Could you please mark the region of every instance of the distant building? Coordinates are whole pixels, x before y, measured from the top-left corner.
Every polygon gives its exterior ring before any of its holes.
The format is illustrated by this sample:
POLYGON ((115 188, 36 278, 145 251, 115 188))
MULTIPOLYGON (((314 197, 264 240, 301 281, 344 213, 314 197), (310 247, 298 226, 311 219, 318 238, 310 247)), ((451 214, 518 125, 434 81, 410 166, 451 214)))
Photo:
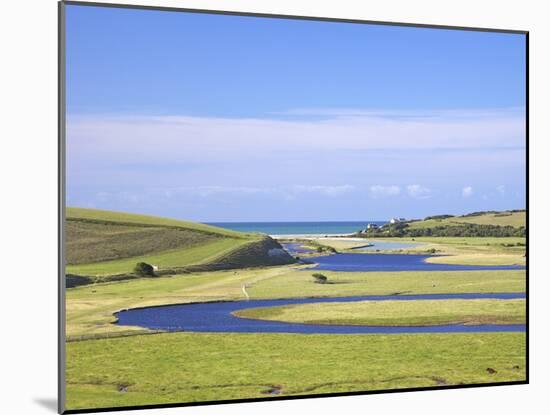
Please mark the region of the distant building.
POLYGON ((378 229, 379 227, 378 225, 373 223, 369 223, 367 226, 367 230, 372 229, 378 229))
POLYGON ((404 222, 407 220, 404 218, 399 218, 393 217, 395 218, 390 219, 389 223, 391 224, 395 224, 400 222, 404 222))

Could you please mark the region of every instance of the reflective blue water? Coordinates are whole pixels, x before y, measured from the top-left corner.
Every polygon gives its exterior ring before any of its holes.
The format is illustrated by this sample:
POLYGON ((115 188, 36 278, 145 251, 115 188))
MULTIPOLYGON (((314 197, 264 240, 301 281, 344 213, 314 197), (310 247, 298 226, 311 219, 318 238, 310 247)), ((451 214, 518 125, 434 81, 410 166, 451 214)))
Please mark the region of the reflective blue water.
POLYGON ((304 247, 302 243, 283 243, 282 246, 292 255, 296 254, 313 252, 313 250, 309 248, 304 247))
MULTIPOLYGON (((356 248, 350 248, 357 252, 366 251, 370 252, 373 251, 387 251, 405 249, 414 248, 423 244, 419 243, 390 242, 380 241, 374 241, 362 240, 358 238, 349 238, 345 239, 359 242, 364 242, 365 245, 370 244, 372 246, 363 246, 356 248)), ((296 253, 302 253, 313 252, 313 250, 308 248, 304 247, 302 242, 294 242, 292 243, 282 243, 283 247, 291 254, 296 253)))
POLYGON ((366 243, 371 243, 372 246, 357 248, 356 251, 378 251, 387 250, 385 251, 393 250, 408 249, 417 247, 422 245, 421 243, 405 242, 393 242, 370 240, 365 240, 366 243))
POLYGON ((333 255, 313 257, 309 259, 317 264, 314 269, 322 270, 341 271, 449 271, 493 270, 504 270, 525 269, 525 266, 515 265, 482 266, 478 265, 458 265, 429 263, 425 261, 430 255, 396 254, 377 254, 343 253, 333 255))
POLYGON ((368 300, 436 300, 459 299, 512 299, 525 298, 525 293, 493 293, 489 294, 477 293, 468 294, 452 294, 365 296, 322 298, 307 298, 272 300, 260 300, 225 302, 199 303, 145 308, 122 311, 116 314, 118 318, 117 324, 145 327, 151 329, 174 331, 241 333, 297 333, 320 334, 387 334, 410 333, 448 333, 497 332, 520 332, 525 331, 525 325, 521 324, 501 325, 464 325, 460 324, 416 327, 404 327, 324 325, 277 322, 239 318, 232 315, 235 311, 249 308, 277 306, 295 304, 363 301, 368 300))

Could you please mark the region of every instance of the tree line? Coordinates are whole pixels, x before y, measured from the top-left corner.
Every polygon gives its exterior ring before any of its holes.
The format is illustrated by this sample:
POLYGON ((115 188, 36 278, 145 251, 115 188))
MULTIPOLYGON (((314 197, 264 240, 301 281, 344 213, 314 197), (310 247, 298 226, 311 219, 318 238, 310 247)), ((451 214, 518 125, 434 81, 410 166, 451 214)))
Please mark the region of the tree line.
POLYGON ((479 224, 460 224, 445 226, 439 226, 423 228, 410 228, 407 223, 398 223, 394 224, 387 224, 377 229, 371 229, 355 234, 359 237, 460 237, 526 237, 526 227, 519 227, 479 224))

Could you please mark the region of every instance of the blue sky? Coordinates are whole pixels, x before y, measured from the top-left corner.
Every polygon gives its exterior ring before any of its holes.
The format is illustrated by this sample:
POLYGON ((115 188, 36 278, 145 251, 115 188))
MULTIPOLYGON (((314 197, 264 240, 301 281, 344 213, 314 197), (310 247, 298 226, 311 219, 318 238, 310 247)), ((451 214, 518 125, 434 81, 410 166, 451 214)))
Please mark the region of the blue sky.
POLYGON ((523 35, 213 15, 91 7, 67 6, 67 205, 131 211, 203 221, 382 220, 393 216, 418 217, 441 213, 463 213, 476 210, 525 208, 525 48, 523 35))

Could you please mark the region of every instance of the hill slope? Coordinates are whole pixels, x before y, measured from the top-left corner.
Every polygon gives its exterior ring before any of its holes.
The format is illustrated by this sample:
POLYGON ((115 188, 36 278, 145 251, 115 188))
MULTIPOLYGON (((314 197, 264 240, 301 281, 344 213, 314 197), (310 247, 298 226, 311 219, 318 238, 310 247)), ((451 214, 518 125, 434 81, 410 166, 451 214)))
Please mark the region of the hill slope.
POLYGON ((462 216, 442 215, 428 217, 423 220, 413 220, 387 224, 379 228, 361 231, 356 235, 363 237, 397 237, 526 237, 526 211, 520 210, 498 212, 494 211, 482 212, 476 212, 462 216))
POLYGON ((459 216, 441 215, 449 217, 436 218, 438 217, 429 217, 420 221, 409 222, 410 229, 440 226, 450 226, 462 224, 490 225, 495 226, 510 226, 515 228, 526 227, 526 211, 504 211, 502 212, 477 212, 465 215, 459 216))
POLYGON ((197 223, 157 217, 91 209, 67 208, 66 221, 66 248, 67 274, 73 274, 71 281, 79 281, 83 283, 90 280, 122 279, 136 277, 131 273, 137 262, 146 262, 155 266, 158 274, 165 274, 195 270, 225 269, 286 264, 294 262, 293 258, 280 248, 279 244, 267 236, 237 232, 197 223), (90 277, 77 279, 73 275, 90 277))

